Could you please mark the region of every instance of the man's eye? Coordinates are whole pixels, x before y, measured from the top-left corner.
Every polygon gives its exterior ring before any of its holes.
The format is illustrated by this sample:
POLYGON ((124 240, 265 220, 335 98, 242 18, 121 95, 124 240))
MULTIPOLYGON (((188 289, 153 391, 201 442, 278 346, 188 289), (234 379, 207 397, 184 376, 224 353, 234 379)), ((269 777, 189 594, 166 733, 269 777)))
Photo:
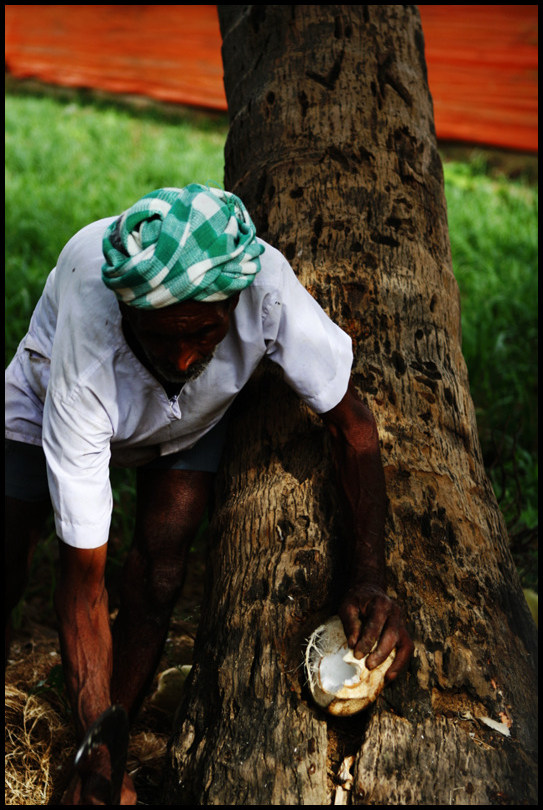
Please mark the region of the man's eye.
POLYGON ((212 334, 216 331, 217 327, 212 325, 203 327, 195 333, 194 332, 194 337, 200 338, 208 336, 212 334))

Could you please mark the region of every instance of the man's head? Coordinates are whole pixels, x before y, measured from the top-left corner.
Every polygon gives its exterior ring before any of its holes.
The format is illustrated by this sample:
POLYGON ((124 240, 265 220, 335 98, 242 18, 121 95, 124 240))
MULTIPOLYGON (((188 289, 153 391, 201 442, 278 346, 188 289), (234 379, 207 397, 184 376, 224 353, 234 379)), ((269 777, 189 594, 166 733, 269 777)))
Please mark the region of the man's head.
POLYGON ((103 241, 104 263, 102 267, 102 279, 118 298, 125 323, 145 362, 169 382, 184 382, 201 371, 228 330, 230 315, 236 304, 241 291, 251 284, 260 269, 259 257, 265 248, 256 239, 256 229, 243 203, 235 195, 222 190, 192 184, 182 189, 163 188, 146 195, 107 228, 103 241))
POLYGON ((259 257, 265 248, 256 240, 256 229, 242 201, 230 192, 192 184, 182 189, 164 188, 150 193, 137 202, 108 227, 103 239, 104 263, 102 267, 102 280, 124 304, 139 309, 158 309, 187 300, 210 302, 226 300, 251 284, 260 269, 259 257))
POLYGON ((130 337, 136 341, 141 360, 161 379, 170 383, 183 384, 196 377, 205 369, 213 357, 216 347, 226 335, 230 324, 230 318, 239 298, 238 294, 224 301, 212 302, 186 301, 156 310, 148 310, 133 308, 120 302, 120 306, 124 321, 128 324, 130 337))

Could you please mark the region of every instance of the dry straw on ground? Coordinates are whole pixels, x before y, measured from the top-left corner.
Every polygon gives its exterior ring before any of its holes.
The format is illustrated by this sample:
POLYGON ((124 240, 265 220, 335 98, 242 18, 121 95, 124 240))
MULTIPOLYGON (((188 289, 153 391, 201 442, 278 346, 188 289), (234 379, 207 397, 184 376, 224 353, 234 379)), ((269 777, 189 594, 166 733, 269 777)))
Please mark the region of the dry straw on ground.
MULTIPOLYGON (((38 805, 58 804, 70 777, 76 747, 71 714, 62 682, 60 651, 55 619, 48 601, 40 594, 21 604, 18 627, 13 636, 5 674, 5 805, 38 805)), ((151 694, 146 701, 131 733, 127 764, 138 793, 138 804, 161 805, 161 783, 167 745, 172 729, 175 701, 167 703, 151 694)), ((160 682, 160 673, 190 664, 203 588, 203 562, 197 553, 191 556, 190 576, 170 626, 170 631, 155 683, 160 682)))
POLYGON ((65 785, 71 759, 75 751, 75 741, 71 723, 63 700, 52 684, 47 684, 52 672, 58 671, 60 660, 56 635, 52 630, 32 622, 32 631, 30 636, 28 624, 23 633, 17 634, 13 641, 5 676, 5 805, 44 805, 54 801, 61 793, 65 785))
MULTIPOLYGON (((58 805, 69 780, 76 747, 71 716, 62 684, 58 638, 53 628, 38 624, 33 615, 14 636, 5 675, 5 805, 58 805)), ((127 765, 138 792, 138 804, 161 804, 161 781, 167 746, 173 720, 173 708, 151 698, 146 702, 131 735, 127 765)), ((185 632, 190 625, 174 623, 178 633, 173 633, 160 669, 186 664, 190 659, 193 639, 185 632)))
POLYGON ((6 706, 5 731, 6 735, 5 774, 5 805, 48 805, 58 785, 59 778, 69 763, 70 758, 67 752, 73 751, 74 743, 70 726, 66 726, 66 720, 39 695, 30 695, 23 690, 12 686, 6 686, 6 706))
MULTIPOLYGON (((60 668, 60 658, 57 641, 46 629, 42 636, 40 627, 34 626, 32 641, 14 641, 6 673, 5 700, 5 805, 38 805, 58 804, 69 780, 76 748, 71 717, 61 689, 55 685, 60 668)), ((138 789, 139 804, 159 804, 162 773, 172 717, 151 708, 144 711, 141 719, 131 736, 127 767, 138 789)))
MULTIPOLYGON (((52 707, 44 696, 29 694, 22 689, 7 685, 6 690, 6 722, 5 805, 38 805, 57 804, 67 783, 75 748, 74 738, 70 724, 64 714, 52 707)), ((152 783, 157 789, 160 784, 167 743, 167 735, 148 731, 142 731, 132 736, 128 760, 128 769, 135 781, 144 780, 147 786, 147 793, 152 783)))

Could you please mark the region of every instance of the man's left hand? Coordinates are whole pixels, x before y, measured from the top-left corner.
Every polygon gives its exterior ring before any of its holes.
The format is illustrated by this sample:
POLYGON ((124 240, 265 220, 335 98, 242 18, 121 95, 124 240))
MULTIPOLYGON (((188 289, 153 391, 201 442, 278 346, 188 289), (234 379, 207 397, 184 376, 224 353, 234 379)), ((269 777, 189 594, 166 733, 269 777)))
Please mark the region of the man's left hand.
POLYGON ((368 654, 366 666, 372 670, 384 661, 395 648, 396 656, 385 677, 386 684, 392 682, 407 664, 413 652, 414 645, 405 627, 400 609, 397 603, 386 595, 384 590, 378 586, 370 584, 363 584, 349 589, 341 603, 338 612, 343 624, 349 647, 353 649, 355 657, 361 658, 368 654))

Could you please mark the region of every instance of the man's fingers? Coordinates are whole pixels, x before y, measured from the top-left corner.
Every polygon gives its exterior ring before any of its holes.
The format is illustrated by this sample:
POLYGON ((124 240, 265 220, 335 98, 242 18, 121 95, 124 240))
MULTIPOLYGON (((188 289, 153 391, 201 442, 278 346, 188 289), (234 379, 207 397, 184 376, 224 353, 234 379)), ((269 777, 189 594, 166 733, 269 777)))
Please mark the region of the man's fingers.
POLYGON ((398 643, 396 656, 393 663, 385 675, 385 682, 390 684, 407 665, 413 653, 414 645, 411 639, 403 627, 400 633, 400 638, 398 643))
POLYGON ((349 648, 354 648, 359 638, 362 625, 358 604, 350 603, 344 603, 339 610, 339 614, 342 621, 349 648))
POLYGON ((362 633, 354 649, 354 657, 361 658, 368 655, 380 638, 382 630, 382 623, 378 620, 371 620, 364 622, 362 633))
POLYGON ((399 640, 399 633, 395 627, 387 627, 380 637, 379 643, 376 649, 368 655, 366 662, 367 668, 371 670, 375 668, 385 661, 397 645, 399 640))
POLYGON ((359 599, 345 599, 338 612, 342 620, 349 647, 353 650, 354 656, 360 659, 367 655, 366 665, 371 671, 386 660, 394 648, 396 648, 395 660, 385 675, 387 683, 391 682, 406 666, 413 652, 414 646, 404 626, 399 606, 383 593, 372 596, 365 602, 359 599))
POLYGON ((137 805, 137 796, 132 779, 126 772, 123 780, 123 784, 121 796, 120 805, 137 805))
POLYGON ((396 626, 398 622, 399 616, 396 606, 386 595, 374 597, 365 611, 367 618, 364 620, 362 634, 355 648, 355 656, 360 658, 370 653, 379 641, 379 645, 370 658, 379 652, 377 663, 371 663, 370 669, 375 667, 379 663, 386 658, 398 639, 396 626), (388 636, 383 647, 385 626, 394 632, 396 628, 396 636, 391 642, 388 636), (387 653, 383 655, 383 649, 388 649, 387 653))

